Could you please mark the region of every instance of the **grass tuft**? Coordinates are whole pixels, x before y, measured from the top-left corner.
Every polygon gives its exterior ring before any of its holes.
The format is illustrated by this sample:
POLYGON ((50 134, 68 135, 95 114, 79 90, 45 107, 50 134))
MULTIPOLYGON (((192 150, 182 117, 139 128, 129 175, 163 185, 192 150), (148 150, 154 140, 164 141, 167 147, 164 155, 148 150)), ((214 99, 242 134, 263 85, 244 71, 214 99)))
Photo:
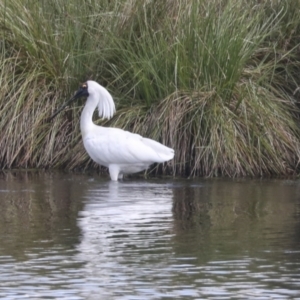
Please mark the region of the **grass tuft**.
POLYGON ((299 116, 298 101, 300 93, 298 75, 300 69, 299 65, 300 21, 297 13, 300 8, 300 2, 275 0, 269 1, 205 0, 151 1, 125 0, 113 1, 44 1, 0 0, 0 115, 0 159, 2 168, 21 167, 63 167, 73 169, 94 166, 83 149, 79 129, 79 115, 81 103, 62 113, 50 124, 45 121, 61 103, 72 94, 80 82, 90 79, 97 80, 109 89, 117 102, 117 114, 111 121, 95 120, 98 124, 123 128, 155 139, 175 149, 176 155, 175 160, 156 170, 160 172, 193 176, 253 176, 294 174, 299 168, 299 116))

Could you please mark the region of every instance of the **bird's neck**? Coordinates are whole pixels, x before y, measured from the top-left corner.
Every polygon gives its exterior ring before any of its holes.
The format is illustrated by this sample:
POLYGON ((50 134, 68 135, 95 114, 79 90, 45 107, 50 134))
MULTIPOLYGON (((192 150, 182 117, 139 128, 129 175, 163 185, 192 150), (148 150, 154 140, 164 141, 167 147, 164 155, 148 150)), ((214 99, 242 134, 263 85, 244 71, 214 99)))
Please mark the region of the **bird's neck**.
POLYGON ((83 109, 81 116, 80 123, 80 127, 83 138, 84 137, 90 132, 95 125, 92 120, 93 114, 97 106, 97 102, 96 101, 92 101, 92 99, 88 99, 83 109))

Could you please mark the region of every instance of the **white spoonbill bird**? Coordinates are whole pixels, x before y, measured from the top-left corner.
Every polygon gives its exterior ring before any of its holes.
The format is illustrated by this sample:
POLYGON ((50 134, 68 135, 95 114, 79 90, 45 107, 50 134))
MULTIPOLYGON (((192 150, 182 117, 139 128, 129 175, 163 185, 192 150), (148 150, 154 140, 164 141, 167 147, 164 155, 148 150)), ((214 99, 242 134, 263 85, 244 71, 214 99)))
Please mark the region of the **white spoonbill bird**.
POLYGON ((91 158, 97 163, 108 168, 111 180, 116 181, 123 178, 123 174, 127 174, 139 172, 144 170, 154 163, 162 163, 173 159, 174 155, 174 150, 165 146, 158 142, 118 128, 108 128, 96 125, 92 121, 93 112, 98 106, 99 116, 105 118, 109 119, 115 114, 115 105, 112 97, 108 91, 102 86, 96 82, 89 80, 81 86, 74 96, 52 115, 51 120, 71 102, 77 98, 87 96, 87 100, 81 115, 80 124, 84 147, 91 158))

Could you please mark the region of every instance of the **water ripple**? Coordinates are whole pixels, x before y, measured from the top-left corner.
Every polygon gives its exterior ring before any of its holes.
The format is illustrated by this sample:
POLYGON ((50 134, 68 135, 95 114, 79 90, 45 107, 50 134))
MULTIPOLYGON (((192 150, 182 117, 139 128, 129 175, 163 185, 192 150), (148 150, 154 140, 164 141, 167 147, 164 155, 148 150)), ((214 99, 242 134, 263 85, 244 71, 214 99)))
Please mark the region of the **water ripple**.
POLYGON ((12 183, 13 193, 9 193, 8 182, 0 182, 0 189, 5 196, 0 203, 0 299, 98 299, 136 300, 155 299, 295 299, 300 298, 300 251, 298 233, 299 224, 297 218, 293 218, 298 197, 297 183, 288 185, 269 182, 264 186, 256 184, 259 193, 255 196, 252 181, 234 184, 227 181, 176 182, 172 183, 144 181, 114 183, 98 180, 88 180, 83 176, 61 176, 45 177, 42 182, 30 181, 12 183))

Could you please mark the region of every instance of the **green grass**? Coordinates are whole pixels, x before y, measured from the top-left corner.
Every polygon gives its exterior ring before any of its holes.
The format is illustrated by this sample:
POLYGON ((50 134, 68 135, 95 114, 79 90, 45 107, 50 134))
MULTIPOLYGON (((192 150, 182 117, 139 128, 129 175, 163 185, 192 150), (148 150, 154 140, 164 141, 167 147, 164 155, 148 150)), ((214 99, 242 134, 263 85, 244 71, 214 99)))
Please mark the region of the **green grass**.
POLYGON ((82 146, 79 127, 79 116, 82 103, 61 114, 51 124, 46 121, 56 108, 70 96, 80 83, 88 79, 97 80, 111 92, 117 104, 117 115, 110 121, 94 120, 99 124, 127 129, 158 140, 176 150, 175 160, 157 170, 161 172, 192 176, 242 176, 287 175, 297 173, 300 152, 299 135, 299 112, 297 104, 299 98, 300 20, 297 13, 300 8, 300 1, 261 1, 215 0, 139 1, 135 0, 103 1, 44 1, 0 0, 0 117, 0 159, 2 168, 19 167, 62 167, 72 169, 87 168, 94 165, 89 159, 82 146))

